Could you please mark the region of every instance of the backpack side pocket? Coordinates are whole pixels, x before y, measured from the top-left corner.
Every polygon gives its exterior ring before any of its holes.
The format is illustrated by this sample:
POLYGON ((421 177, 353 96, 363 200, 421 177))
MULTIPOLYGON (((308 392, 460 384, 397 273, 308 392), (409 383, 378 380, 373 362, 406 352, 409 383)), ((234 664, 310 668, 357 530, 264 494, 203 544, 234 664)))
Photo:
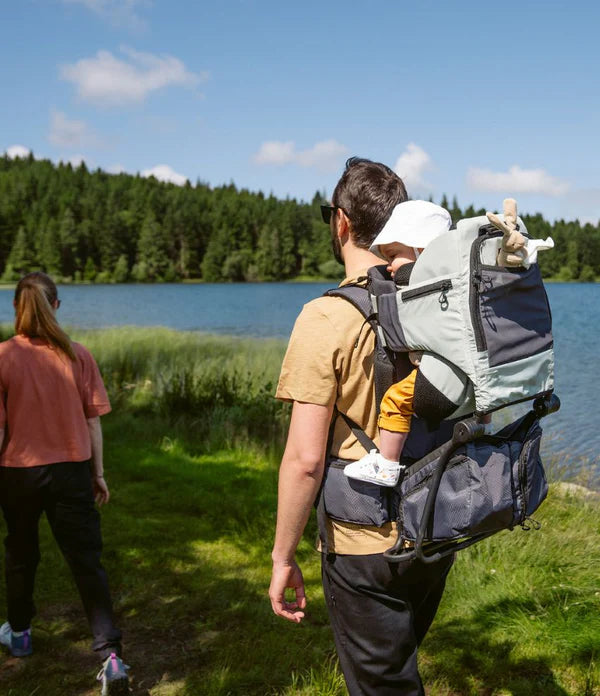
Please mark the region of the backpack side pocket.
POLYGON ((390 520, 388 490, 378 485, 349 478, 345 476, 343 469, 349 462, 344 460, 333 459, 326 468, 320 494, 323 498, 325 513, 334 520, 356 524, 381 527, 390 520))

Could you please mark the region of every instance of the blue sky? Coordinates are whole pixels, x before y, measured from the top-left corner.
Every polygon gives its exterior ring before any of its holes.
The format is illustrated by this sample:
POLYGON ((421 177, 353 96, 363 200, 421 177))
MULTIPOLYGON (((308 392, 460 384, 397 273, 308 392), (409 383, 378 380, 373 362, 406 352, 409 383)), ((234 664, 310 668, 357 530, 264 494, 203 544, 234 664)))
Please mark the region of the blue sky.
POLYGON ((3 0, 0 9, 3 40, 0 44, 2 101, 0 113, 0 149, 14 156, 30 148, 37 157, 76 162, 83 158, 90 168, 148 174, 178 182, 200 180, 215 186, 232 181, 240 187, 309 200, 317 189, 330 194, 348 156, 356 154, 385 162, 405 178, 411 197, 456 195, 460 203, 500 209, 503 196, 514 195, 524 212, 596 222, 600 216, 600 51, 598 39, 600 3, 580 0, 563 1, 375 0, 371 2, 236 0, 3 0))

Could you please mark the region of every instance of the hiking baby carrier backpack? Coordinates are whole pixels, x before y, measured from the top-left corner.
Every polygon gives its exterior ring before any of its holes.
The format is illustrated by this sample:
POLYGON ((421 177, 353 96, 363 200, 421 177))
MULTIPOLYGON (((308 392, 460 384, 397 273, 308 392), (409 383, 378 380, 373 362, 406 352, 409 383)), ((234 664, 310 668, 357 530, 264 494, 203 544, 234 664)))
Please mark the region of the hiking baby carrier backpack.
MULTIPOLYGON (((375 362, 376 380, 382 364, 407 351, 424 351, 415 382, 414 413, 428 421, 474 415, 455 424, 452 438, 417 462, 401 461, 406 467, 393 493, 399 541, 383 555, 391 562, 414 558, 431 562, 506 528, 540 526, 529 518, 547 495, 547 484, 539 453, 542 431, 538 419, 558 409, 560 402, 553 393, 554 363, 550 308, 537 263, 516 267, 498 266, 497 260, 504 233, 482 216, 464 220, 429 244, 413 266, 408 285, 399 288, 380 266, 369 269, 367 285, 371 307, 360 309, 377 333, 375 362), (531 411, 493 435, 485 435, 481 417, 504 407, 528 400, 534 402, 531 411)), ((359 291, 342 288, 328 292, 358 303, 347 295, 359 291)), ((522 219, 517 220, 519 230, 527 235, 522 219)))

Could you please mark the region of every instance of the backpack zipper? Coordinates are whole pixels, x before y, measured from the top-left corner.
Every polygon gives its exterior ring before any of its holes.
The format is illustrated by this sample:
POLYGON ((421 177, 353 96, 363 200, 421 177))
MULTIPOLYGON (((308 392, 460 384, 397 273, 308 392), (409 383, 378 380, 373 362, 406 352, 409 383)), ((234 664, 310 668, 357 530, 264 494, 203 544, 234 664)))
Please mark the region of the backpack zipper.
POLYGON ((531 444, 527 442, 520 453, 518 467, 518 477, 523 507, 519 522, 522 525, 525 521, 527 513, 527 506, 528 502, 526 493, 527 489, 527 473, 525 464, 531 444))
POLYGON ((473 243, 471 247, 470 259, 471 273, 471 289, 469 299, 471 318, 473 326, 477 352, 481 352, 487 350, 487 344, 484 333, 479 299, 480 287, 482 282, 480 252, 480 248, 483 242, 487 238, 487 234, 477 238, 473 243))
POLYGON ((402 302, 410 301, 414 299, 439 292, 440 293, 439 300, 442 309, 446 309, 448 305, 447 293, 453 288, 451 279, 446 279, 414 289, 401 292, 401 296, 402 302))

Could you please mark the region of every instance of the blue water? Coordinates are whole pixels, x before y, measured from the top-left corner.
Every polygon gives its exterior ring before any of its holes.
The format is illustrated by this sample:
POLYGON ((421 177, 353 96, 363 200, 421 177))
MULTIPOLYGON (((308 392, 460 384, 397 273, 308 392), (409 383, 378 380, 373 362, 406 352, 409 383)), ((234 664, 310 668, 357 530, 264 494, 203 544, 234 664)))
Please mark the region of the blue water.
MULTIPOLYGON (((63 325, 90 328, 125 325, 160 325, 177 329, 260 337, 287 337, 303 304, 320 295, 330 284, 290 283, 258 284, 242 284, 61 286, 58 291, 62 301, 59 315, 63 325)), ((561 398, 562 406, 559 412, 545 419, 546 446, 555 454, 559 453, 567 468, 590 467, 600 472, 600 410, 597 401, 599 367, 595 363, 600 341, 600 284, 548 284, 547 289, 553 314, 556 362, 556 392, 561 398)), ((0 323, 10 323, 13 319, 11 290, 0 290, 0 323)))
POLYGON ((561 410, 544 420, 545 435, 553 437, 552 450, 563 454, 568 469, 570 458, 579 459, 576 467, 593 469, 600 474, 600 447, 599 368, 597 356, 600 345, 600 284, 547 284, 547 291, 553 316, 553 327, 555 355, 555 391, 561 399, 561 410))
MULTIPOLYGON (((232 284, 93 285, 85 286, 59 286, 60 302, 59 319, 63 325, 84 328, 98 328, 127 325, 150 326, 163 326, 181 330, 194 330, 231 335, 284 338, 289 336, 296 316, 304 303, 323 293, 331 284, 295 283, 238 283, 232 284)), ((13 321, 12 291, 0 289, 0 324, 13 321)))

